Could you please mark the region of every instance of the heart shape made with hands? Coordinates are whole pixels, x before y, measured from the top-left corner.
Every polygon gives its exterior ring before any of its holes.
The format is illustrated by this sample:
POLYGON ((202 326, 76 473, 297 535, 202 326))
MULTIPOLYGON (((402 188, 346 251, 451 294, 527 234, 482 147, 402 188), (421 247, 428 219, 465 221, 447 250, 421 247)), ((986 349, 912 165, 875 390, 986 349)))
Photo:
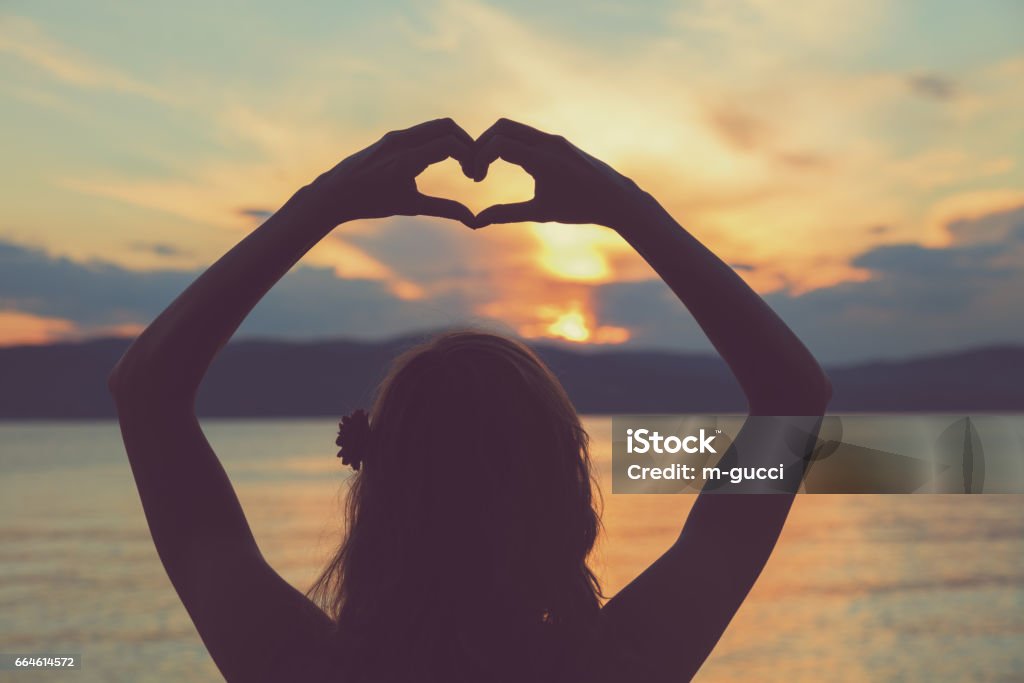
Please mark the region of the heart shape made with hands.
POLYGON ((417 187, 422 194, 457 201, 465 206, 475 215, 479 215, 484 209, 493 205, 528 201, 534 197, 535 183, 534 178, 519 166, 499 159, 490 164, 486 178, 478 183, 464 174, 459 163, 450 158, 430 166, 415 178, 417 187))

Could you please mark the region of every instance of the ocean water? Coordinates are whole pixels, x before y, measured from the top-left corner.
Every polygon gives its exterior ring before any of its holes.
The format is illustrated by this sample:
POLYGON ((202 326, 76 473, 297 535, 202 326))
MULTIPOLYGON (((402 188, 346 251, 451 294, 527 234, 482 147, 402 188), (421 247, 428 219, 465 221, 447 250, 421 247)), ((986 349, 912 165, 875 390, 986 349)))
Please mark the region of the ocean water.
MULTIPOLYGON (((932 495, 874 496, 800 495, 777 549, 756 587, 696 679, 702 683, 742 681, 929 681, 1024 681, 1024 495, 932 495)), ((221 681, 163 572, 150 540, 115 423, 0 423, 0 653, 77 652, 82 658, 78 672, 0 671, 0 681, 221 681)), ((334 423, 329 420, 208 421, 203 424, 232 478, 265 556, 284 577, 304 590, 339 539, 344 475, 333 453, 334 423)), ((614 495, 604 491, 605 532, 594 561, 609 595, 625 584, 671 544, 693 500, 692 496, 614 495)), ((602 487, 610 486, 610 419, 587 418, 602 487)))

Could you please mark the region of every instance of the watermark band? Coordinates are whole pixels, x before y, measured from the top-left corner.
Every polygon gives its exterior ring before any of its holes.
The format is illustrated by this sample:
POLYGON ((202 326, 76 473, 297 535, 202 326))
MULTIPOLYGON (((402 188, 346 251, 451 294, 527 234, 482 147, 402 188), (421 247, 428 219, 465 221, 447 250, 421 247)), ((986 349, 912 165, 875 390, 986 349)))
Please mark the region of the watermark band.
POLYGON ((859 414, 818 417, 717 415, 620 415, 612 418, 612 493, 694 493, 702 490, 729 493, 1024 493, 1024 415, 875 415, 859 414))

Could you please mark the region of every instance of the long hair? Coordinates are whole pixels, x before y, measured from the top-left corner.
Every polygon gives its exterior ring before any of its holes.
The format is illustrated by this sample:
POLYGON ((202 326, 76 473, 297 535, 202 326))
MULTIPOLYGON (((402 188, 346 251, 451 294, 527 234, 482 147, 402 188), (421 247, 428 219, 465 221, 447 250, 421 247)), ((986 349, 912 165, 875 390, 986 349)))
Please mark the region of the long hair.
POLYGON ((348 494, 347 531, 343 543, 308 593, 335 621, 342 666, 356 680, 478 681, 549 678, 592 633, 601 598, 600 585, 586 562, 600 528, 593 493, 587 434, 559 381, 532 351, 520 343, 490 333, 464 331, 444 334, 400 357, 380 386, 370 416, 372 443, 348 494))

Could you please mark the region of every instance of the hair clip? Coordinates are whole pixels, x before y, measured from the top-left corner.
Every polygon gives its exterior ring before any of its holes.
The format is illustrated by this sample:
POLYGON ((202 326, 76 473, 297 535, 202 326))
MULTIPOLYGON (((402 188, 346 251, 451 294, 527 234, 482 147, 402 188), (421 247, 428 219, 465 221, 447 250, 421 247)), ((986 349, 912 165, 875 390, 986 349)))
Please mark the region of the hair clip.
POLYGON ((372 435, 368 415, 365 410, 359 409, 348 415, 343 417, 339 423, 338 435, 336 439, 336 445, 340 447, 337 457, 341 458, 343 464, 351 466, 353 470, 358 471, 364 461, 369 449, 372 435))

